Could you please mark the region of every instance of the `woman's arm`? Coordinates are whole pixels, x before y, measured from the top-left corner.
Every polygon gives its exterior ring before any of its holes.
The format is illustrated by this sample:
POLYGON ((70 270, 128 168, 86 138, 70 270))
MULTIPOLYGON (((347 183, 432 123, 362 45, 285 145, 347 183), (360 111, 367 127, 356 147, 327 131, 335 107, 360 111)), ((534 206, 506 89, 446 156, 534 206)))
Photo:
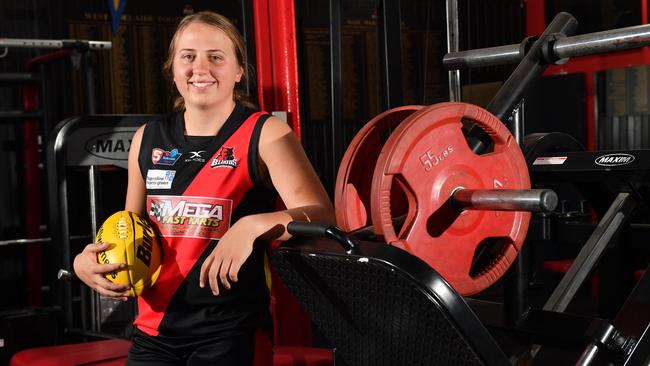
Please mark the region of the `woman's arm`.
POLYGON ((259 150, 262 163, 261 170, 268 170, 271 182, 285 204, 286 210, 257 215, 251 224, 255 226, 255 232, 260 234, 263 239, 270 240, 276 239, 283 240, 289 239, 290 235, 286 230, 286 225, 291 221, 301 221, 325 223, 335 223, 334 210, 325 190, 321 183, 298 140, 288 124, 272 116, 265 124, 260 137, 259 150))
POLYGON ((128 183, 125 204, 125 210, 141 215, 145 212, 145 201, 146 195, 145 184, 140 169, 138 159, 144 128, 142 125, 134 134, 131 144, 128 159, 128 183))
POLYGON ((259 143, 259 152, 263 165, 268 171, 271 181, 287 208, 280 211, 252 215, 241 218, 231 227, 201 267, 200 284, 203 288, 207 279, 215 296, 219 293, 218 281, 226 288, 230 288, 230 281, 236 282, 239 270, 252 251, 253 242, 258 238, 269 240, 287 240, 290 236, 286 230, 286 225, 292 221, 303 221, 325 223, 335 223, 333 207, 322 185, 304 152, 300 143, 287 124, 275 117, 271 117, 263 125, 259 143))

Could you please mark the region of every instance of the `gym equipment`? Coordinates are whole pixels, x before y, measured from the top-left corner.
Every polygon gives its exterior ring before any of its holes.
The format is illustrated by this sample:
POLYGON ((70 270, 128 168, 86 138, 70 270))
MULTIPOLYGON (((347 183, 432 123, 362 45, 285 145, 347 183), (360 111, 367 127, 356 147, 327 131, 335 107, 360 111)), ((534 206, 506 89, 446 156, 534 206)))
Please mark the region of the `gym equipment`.
MULTIPOLYGON (((563 311, 569 303, 561 299, 563 293, 574 294, 596 263, 606 250, 614 250, 621 247, 619 237, 624 236, 629 243, 642 243, 647 235, 648 226, 644 217, 650 190, 650 166, 647 162, 650 157, 650 150, 632 150, 628 151, 568 151, 534 157, 530 166, 531 177, 538 185, 551 186, 568 183, 567 177, 571 178, 570 182, 586 199, 601 218, 577 256, 569 270, 558 286, 545 307, 557 311, 563 311)), ((625 281, 619 277, 625 272, 620 266, 600 276, 601 282, 606 281, 610 282, 615 294, 625 281)), ((558 232, 573 231, 571 227, 585 226, 575 219, 557 219, 555 225, 546 224, 558 232)), ((607 302, 622 302, 626 299, 620 297, 625 295, 601 294, 601 299, 607 302)), ((636 251, 649 253, 641 245, 636 251)), ((603 260, 607 262, 607 256, 603 256, 603 260)), ((646 320, 650 321, 649 313, 646 320)))
POLYGON ((513 138, 496 117, 479 107, 462 103, 442 103, 425 108, 409 106, 388 111, 371 120, 357 135, 348 149, 339 170, 336 195, 337 217, 344 228, 350 231, 368 223, 366 209, 370 200, 373 231, 385 241, 413 253, 435 268, 463 295, 479 292, 501 278, 522 246, 530 217, 529 211, 552 211, 558 201, 551 190, 531 190, 524 158, 513 138), (471 125, 478 125, 491 140, 489 153, 478 155, 471 151, 465 138, 471 125), (404 119, 382 146, 380 136, 399 122, 404 119), (371 183, 369 179, 371 164, 376 161, 371 183))
POLYGON ((336 195, 337 217, 346 230, 358 229, 364 222, 368 225, 366 208, 370 199, 373 232, 386 242, 404 249, 416 255, 438 270, 462 296, 474 294, 488 287, 502 277, 523 245, 531 214, 523 211, 552 211, 557 203, 556 195, 550 190, 531 190, 525 160, 512 136, 498 119, 482 108, 462 103, 443 103, 415 110, 410 107, 390 110, 372 120, 359 132, 346 152, 339 170, 336 195), (481 142, 492 150, 479 155, 470 149, 468 138, 478 129, 486 136, 481 142), (404 118, 382 147, 378 137, 396 124, 400 118, 404 118), (371 163, 376 161, 371 185, 368 178, 371 163))
MULTIPOLYGON (((560 13, 552 21, 491 102, 487 111, 474 106, 447 104, 430 106, 408 116, 388 139, 379 156, 373 176, 371 196, 372 220, 375 233, 388 243, 407 249, 437 268, 456 290, 465 295, 479 292, 498 280, 511 265, 522 245, 530 218, 529 213, 470 212, 477 209, 522 211, 555 209, 541 206, 556 203, 552 192, 521 191, 530 188, 525 161, 516 143, 497 118, 505 119, 530 83, 546 69, 543 50, 544 44, 554 35, 572 34, 578 24, 569 13, 560 13), (397 233, 393 222, 401 213, 391 212, 394 199, 397 184, 408 202, 406 218, 397 233), (460 199, 471 195, 460 192, 464 184, 481 192, 472 192, 473 199, 464 202, 460 199), (450 160, 459 162, 445 173, 432 168, 440 162, 451 167, 450 160), (490 222, 484 222, 484 230, 474 230, 483 217, 497 218, 490 222), (506 194, 484 191, 505 188, 516 190, 506 194), (438 249, 440 242, 449 243, 447 249, 438 249), (439 238, 446 232, 451 233, 443 236, 437 244, 431 238, 439 238), (424 178, 427 171, 433 171, 437 174, 424 178), (490 169, 496 170, 494 176, 487 173, 490 169)), ((347 177, 348 166, 358 158, 343 161, 340 176, 347 177)), ((347 187, 348 179, 341 185, 347 187)))
POLYGON ((114 263, 125 263, 128 268, 106 274, 106 278, 113 283, 130 285, 130 293, 132 297, 139 296, 145 290, 154 285, 160 272, 162 259, 162 253, 158 239, 154 230, 149 221, 132 212, 124 211, 119 211, 108 217, 98 231, 95 242, 100 243, 108 242, 112 244, 109 248, 98 253, 97 259, 99 263, 109 264, 114 263))
POLYGON ((446 365, 505 365, 511 362, 486 328, 512 331, 520 341, 551 347, 559 347, 577 360, 579 365, 586 365, 593 361, 596 355, 628 365, 638 365, 650 356, 648 331, 650 276, 643 277, 613 321, 568 314, 549 310, 530 309, 513 325, 504 320, 501 304, 461 298, 436 271, 417 258, 396 247, 354 239, 332 226, 294 222, 289 225, 288 231, 301 239, 293 239, 277 249, 271 260, 284 282, 310 313, 318 326, 334 344, 344 364, 355 365, 437 364, 446 365))
MULTIPOLYGON (((403 121, 390 137, 382 150, 376 165, 372 183, 371 201, 374 231, 387 242, 411 252, 435 268, 460 294, 472 294, 483 290, 503 275, 523 244, 530 216, 521 205, 525 200, 515 195, 515 190, 528 190, 530 186, 525 162, 517 144, 502 123, 482 108, 464 103, 441 103, 422 109, 403 121), (471 151, 463 131, 463 123, 478 125, 492 140, 492 152, 478 155, 471 151), (393 185, 401 186, 409 202, 407 218, 398 233, 394 229, 391 205, 393 185), (493 211, 488 202, 496 201, 511 206, 512 212, 493 211), (492 252, 490 258, 479 258, 477 251, 492 252), (500 194, 499 198, 487 198, 491 194, 500 194), (509 200, 502 192, 512 195, 509 200), (469 197, 459 204, 460 198, 469 197)), ((539 208, 546 201, 531 199, 531 208, 553 210, 555 207, 539 208)), ((522 195, 531 191, 520 191, 522 195)))
MULTIPOLYGON (((461 215, 497 213, 503 215, 512 213, 495 210, 507 208, 517 211, 531 211, 523 202, 530 193, 526 160, 552 170, 561 159, 542 160, 533 153, 525 157, 518 149, 504 154, 512 137, 498 121, 497 117, 505 121, 530 82, 543 72, 548 63, 558 61, 553 54, 552 42, 574 32, 576 21, 567 13, 557 16, 541 37, 529 47, 522 61, 487 108, 494 116, 477 107, 453 103, 424 107, 404 118, 382 147, 374 170, 371 197, 372 228, 362 228, 347 234, 336 227, 309 223, 291 223, 287 230, 296 237, 277 249, 271 258, 284 282, 311 314, 314 321, 338 350, 344 363, 352 365, 374 364, 509 364, 516 359, 523 361, 542 360, 550 347, 564 347, 580 365, 609 361, 622 364, 640 364, 650 358, 650 308, 648 304, 650 277, 644 275, 611 321, 562 313, 606 247, 617 234, 635 206, 628 192, 618 194, 567 274, 541 310, 528 308, 513 318, 508 312, 508 305, 460 298, 459 292, 473 293, 463 281, 456 281, 441 264, 426 266, 428 254, 451 262, 450 267, 465 266, 474 255, 454 255, 453 250, 468 244, 451 235, 457 229, 452 225, 461 215), (529 346, 528 352, 513 354, 511 361, 485 327, 514 333, 529 346), (524 177, 508 190, 494 191, 495 185, 464 186, 490 176, 493 166, 499 166, 497 173, 524 177), (405 218, 391 215, 391 197, 394 185, 400 187, 409 205, 405 218), (446 163, 474 179, 455 182, 453 174, 443 171, 446 163), (430 237, 449 236, 443 244, 428 244, 430 237), (502 154, 489 165, 482 162, 481 158, 502 154), (434 219, 440 210, 440 220, 448 220, 443 226, 434 219), (416 252, 413 245, 423 245, 425 249, 416 252), (451 249, 435 251, 447 244, 451 249), (458 150, 463 159, 453 158, 458 150), (403 240, 415 234, 413 242, 403 240), (641 317, 630 313, 644 312, 641 317), (380 239, 370 243, 366 238, 380 239)), ((638 159, 630 153, 591 157, 594 164, 632 163, 638 159)), ((492 230, 503 222, 470 226, 466 231, 477 239, 489 238, 492 230)), ((553 141, 539 138, 531 144, 531 150, 552 149, 553 141)), ((532 207, 542 211, 544 197, 536 196, 532 207)), ((355 157, 344 161, 343 170, 355 159, 361 161, 368 157, 355 157)), ((504 246, 497 246, 495 259, 499 257, 504 246)), ((598 179, 599 173, 590 171, 591 178, 598 179)), ((523 226, 521 242, 527 228, 523 226)))
POLYGON ((7 48, 30 48, 51 49, 74 48, 86 48, 92 50, 107 50, 112 48, 112 43, 109 41, 93 41, 69 39, 60 40, 42 39, 22 39, 0 38, 0 47, 7 48))
MULTIPOLYGON (((443 278, 424 262, 398 248, 371 242, 363 242, 348 238, 353 244, 351 248, 341 241, 316 237, 310 240, 293 241, 278 248, 272 257, 272 263, 287 286, 309 312, 321 331, 331 340, 335 340, 336 350, 343 364, 356 365, 509 365, 508 360, 476 316, 443 278)), ((319 230, 329 230, 345 239, 345 234, 335 229, 300 223, 292 223, 288 228, 293 235, 317 234, 319 230)))

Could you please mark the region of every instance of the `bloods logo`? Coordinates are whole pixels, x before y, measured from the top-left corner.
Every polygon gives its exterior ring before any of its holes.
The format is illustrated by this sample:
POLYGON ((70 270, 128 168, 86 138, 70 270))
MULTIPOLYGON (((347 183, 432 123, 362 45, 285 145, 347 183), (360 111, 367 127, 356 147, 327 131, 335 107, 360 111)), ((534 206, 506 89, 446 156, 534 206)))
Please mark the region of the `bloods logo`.
POLYGON ((222 147, 220 151, 216 157, 212 160, 211 164, 211 168, 230 168, 232 169, 237 167, 238 160, 234 157, 234 147, 222 147))
POLYGON ((182 154, 178 152, 178 149, 174 148, 173 150, 169 151, 164 150, 159 148, 153 148, 151 157, 153 164, 173 166, 182 154))
POLYGON ((204 197, 180 196, 147 196, 147 205, 150 217, 158 226, 162 235, 176 237, 186 237, 210 239, 220 239, 229 228, 232 206, 232 201, 227 199, 204 197))

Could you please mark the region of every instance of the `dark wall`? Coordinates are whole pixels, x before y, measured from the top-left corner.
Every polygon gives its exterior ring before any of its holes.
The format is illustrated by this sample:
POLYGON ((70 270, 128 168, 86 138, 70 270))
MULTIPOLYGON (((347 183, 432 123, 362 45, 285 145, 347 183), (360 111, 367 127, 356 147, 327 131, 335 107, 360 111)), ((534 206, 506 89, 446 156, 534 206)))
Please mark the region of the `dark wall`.
MULTIPOLYGON (((332 122, 330 72, 329 0, 311 0, 296 2, 302 112, 303 142, 308 153, 327 189, 332 192, 339 162, 332 159, 333 142, 342 139, 346 147, 360 128, 373 117, 384 111, 383 71, 380 62, 381 52, 377 27, 381 1, 342 1, 341 6, 342 40, 342 85, 343 115, 341 120, 332 122), (332 131, 341 131, 342 136, 334 136, 332 131)), ((403 104, 428 105, 448 100, 448 74, 440 62, 447 51, 446 36, 446 10, 444 1, 412 0, 400 0, 400 4, 401 80, 403 104)), ((524 9, 521 0, 459 0, 461 49, 477 48, 519 42, 524 36, 524 9)), ((465 71, 461 73, 464 85, 505 80, 513 67, 504 67, 465 71)))

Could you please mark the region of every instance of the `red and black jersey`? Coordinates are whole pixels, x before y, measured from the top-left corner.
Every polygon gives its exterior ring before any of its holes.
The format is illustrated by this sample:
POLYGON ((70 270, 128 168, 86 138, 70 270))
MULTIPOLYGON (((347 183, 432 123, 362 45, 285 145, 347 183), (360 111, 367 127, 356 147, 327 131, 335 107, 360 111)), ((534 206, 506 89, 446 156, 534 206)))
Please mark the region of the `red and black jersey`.
POLYGON ((150 219, 160 233, 163 256, 161 271, 155 285, 138 298, 138 315, 135 324, 140 330, 150 335, 179 336, 201 336, 263 326, 268 319, 269 294, 265 279, 264 262, 265 246, 256 242, 252 253, 239 272, 238 279, 229 290, 221 289, 218 296, 213 295, 208 284, 203 288, 199 287, 199 277, 201 265, 231 225, 246 215, 272 211, 276 198, 276 193, 264 185, 258 170, 258 143, 263 124, 269 116, 265 113, 255 112, 237 103, 235 108, 216 136, 185 136, 183 112, 172 114, 161 120, 148 123, 144 130, 138 161, 146 186, 146 209, 150 219))

